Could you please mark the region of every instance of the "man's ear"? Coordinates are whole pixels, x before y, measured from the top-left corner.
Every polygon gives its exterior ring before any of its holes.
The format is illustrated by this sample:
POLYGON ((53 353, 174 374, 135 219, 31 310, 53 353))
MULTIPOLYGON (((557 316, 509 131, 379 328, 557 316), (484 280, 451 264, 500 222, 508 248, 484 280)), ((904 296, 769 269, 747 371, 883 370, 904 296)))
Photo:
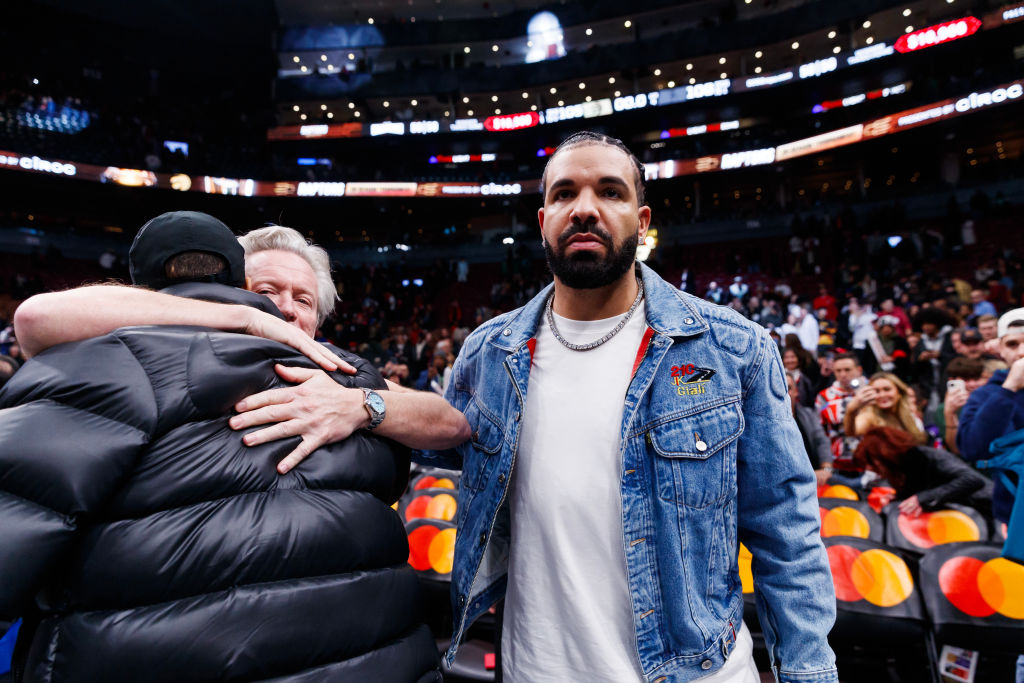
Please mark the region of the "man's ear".
POLYGON ((538 209, 538 222, 540 229, 543 235, 544 219, 544 208, 542 207, 538 209))
POLYGON ((643 243, 649 227, 651 219, 651 210, 649 206, 645 205, 639 207, 638 214, 638 242, 643 243))
POLYGON ((251 279, 247 276, 245 276, 244 281, 244 285, 246 290, 251 290, 251 279))

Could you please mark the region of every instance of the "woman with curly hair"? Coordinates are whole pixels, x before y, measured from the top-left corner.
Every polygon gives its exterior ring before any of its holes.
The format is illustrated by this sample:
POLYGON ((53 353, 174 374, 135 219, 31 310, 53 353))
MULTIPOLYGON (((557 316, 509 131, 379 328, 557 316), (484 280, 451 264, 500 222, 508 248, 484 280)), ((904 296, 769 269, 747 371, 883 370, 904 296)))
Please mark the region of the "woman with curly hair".
POLYGON ((916 415, 907 384, 893 373, 879 372, 872 375, 867 385, 858 390, 847 406, 844 418, 844 430, 847 435, 861 436, 874 427, 890 427, 902 430, 910 436, 915 444, 925 443, 926 437, 921 420, 916 415))

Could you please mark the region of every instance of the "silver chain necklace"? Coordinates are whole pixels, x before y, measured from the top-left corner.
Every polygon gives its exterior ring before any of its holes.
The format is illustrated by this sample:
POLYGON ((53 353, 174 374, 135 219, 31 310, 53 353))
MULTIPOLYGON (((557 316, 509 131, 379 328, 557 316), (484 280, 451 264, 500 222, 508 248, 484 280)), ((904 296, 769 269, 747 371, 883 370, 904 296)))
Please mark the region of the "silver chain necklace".
POLYGON ((573 344, 562 337, 557 329, 553 315, 552 306, 554 291, 547 297, 545 312, 547 322, 554 337, 565 347, 574 351, 587 351, 598 347, 610 340, 625 326, 638 307, 644 296, 644 288, 642 280, 637 278, 638 292, 634 301, 619 323, 608 333, 596 341, 584 344, 573 344))

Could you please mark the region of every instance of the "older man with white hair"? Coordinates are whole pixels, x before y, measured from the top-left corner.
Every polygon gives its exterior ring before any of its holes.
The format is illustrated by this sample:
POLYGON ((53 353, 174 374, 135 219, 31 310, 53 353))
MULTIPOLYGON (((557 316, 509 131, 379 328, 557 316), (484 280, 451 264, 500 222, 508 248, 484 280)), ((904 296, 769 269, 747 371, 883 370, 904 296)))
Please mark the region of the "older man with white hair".
MULTIPOLYGON (((327 253, 290 228, 271 226, 251 231, 239 239, 245 250, 247 288, 268 297, 280 310, 288 324, 270 314, 243 306, 193 300, 132 287, 100 285, 38 295, 24 302, 15 312, 15 329, 26 353, 32 356, 54 345, 103 335, 121 327, 147 324, 194 325, 264 337, 297 348, 325 369, 352 372, 353 368, 330 350, 312 340, 313 335, 333 309, 337 298, 327 253)), ((408 447, 429 449, 453 447, 468 438, 468 425, 462 414, 433 392, 417 392, 388 381, 388 392, 368 392, 338 385, 323 371, 277 366, 278 375, 297 386, 259 393, 238 403, 230 426, 236 430, 273 422, 271 427, 247 434, 242 441, 251 446, 298 435, 303 439, 277 467, 284 474, 321 445, 342 440, 359 429, 371 429, 408 447)))

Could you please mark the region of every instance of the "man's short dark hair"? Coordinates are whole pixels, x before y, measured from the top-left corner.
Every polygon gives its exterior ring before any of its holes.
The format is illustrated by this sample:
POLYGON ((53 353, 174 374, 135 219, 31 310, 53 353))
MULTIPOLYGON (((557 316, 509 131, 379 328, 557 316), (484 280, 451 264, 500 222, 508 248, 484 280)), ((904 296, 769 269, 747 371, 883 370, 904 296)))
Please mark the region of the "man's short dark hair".
POLYGON ((856 366, 860 367, 861 363, 859 357, 853 352, 845 352, 836 355, 833 360, 833 364, 842 360, 849 360, 853 361, 856 366))
POLYGON ((208 252, 198 251, 187 251, 172 256, 164 263, 167 278, 175 280, 199 280, 226 272, 229 266, 227 260, 219 255, 208 252))
POLYGON ((957 321, 947 312, 939 308, 933 306, 921 309, 912 319, 912 325, 915 330, 921 330, 924 324, 932 324, 941 329, 947 325, 955 325, 957 321))
POLYGON ((614 147, 624 152, 631 162, 634 172, 634 184, 638 202, 641 206, 645 204, 645 171, 643 165, 621 140, 607 135, 590 131, 581 131, 571 135, 562 142, 548 158, 541 179, 541 193, 543 198, 546 190, 547 169, 553 159, 562 151, 569 148, 584 145, 605 145, 614 147))
POLYGON ((978 379, 982 376, 984 369, 984 361, 979 358, 970 358, 963 356, 957 356, 950 361, 946 367, 946 377, 966 379, 978 379))

